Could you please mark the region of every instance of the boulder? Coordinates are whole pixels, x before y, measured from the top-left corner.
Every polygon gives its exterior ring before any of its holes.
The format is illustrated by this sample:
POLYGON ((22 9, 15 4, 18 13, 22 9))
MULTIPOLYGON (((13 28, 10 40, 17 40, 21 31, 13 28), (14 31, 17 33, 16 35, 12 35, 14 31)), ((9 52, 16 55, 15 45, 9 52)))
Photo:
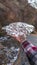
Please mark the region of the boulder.
POLYGON ((2 25, 3 26, 8 25, 10 23, 19 21, 17 22, 21 21, 22 22, 27 22, 27 23, 35 25, 35 24, 37 20, 37 9, 34 8, 30 6, 30 5, 27 0, 0 0, 0 22, 2 25))

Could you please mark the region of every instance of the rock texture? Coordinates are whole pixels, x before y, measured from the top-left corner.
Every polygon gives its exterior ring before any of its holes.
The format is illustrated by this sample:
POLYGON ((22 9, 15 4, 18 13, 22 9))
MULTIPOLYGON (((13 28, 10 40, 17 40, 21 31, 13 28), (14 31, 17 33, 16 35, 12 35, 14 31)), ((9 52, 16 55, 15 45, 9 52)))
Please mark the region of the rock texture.
MULTIPOLYGON (((21 22, 23 21, 24 22, 30 23, 36 26, 37 29, 37 25, 36 25, 37 24, 37 10, 33 8, 28 4, 27 0, 0 0, 0 36, 4 35, 5 33, 1 29, 1 27, 13 22, 21 21, 21 22)), ((26 58, 28 57, 25 58, 25 56, 24 55, 19 56, 19 58, 15 64, 17 65, 29 65, 29 63, 28 60, 26 58), (24 60, 21 59, 24 57, 24 60), (24 63, 24 62, 27 62, 27 64, 24 63), (19 61, 19 60, 21 60, 19 61), (22 57, 22 58, 21 58, 22 57), (23 62, 22 62, 23 61, 23 62), (22 63, 21 63, 22 62, 22 63), (21 63, 21 64, 20 63, 21 63)), ((11 42, 8 40, 9 41, 9 44, 8 45, 11 44, 12 42, 11 42)), ((0 42, 0 47, 1 47, 1 42, 0 42)), ((8 42, 5 41, 6 43, 5 44, 8 43, 8 42)), ((22 54, 22 51, 21 51, 21 54, 22 54)), ((4 43, 4 42, 3 42, 4 43)))
MULTIPOLYGON (((26 55, 19 42, 13 38, 9 36, 4 37, 6 36, 2 37, 2 39, 0 36, 0 65, 7 65, 6 63, 8 63, 9 58, 7 58, 9 57, 5 55, 7 54, 11 57, 10 55, 11 53, 12 52, 10 48, 15 47, 12 49, 15 51, 15 54, 17 53, 14 49, 15 48, 15 49, 19 48, 18 55, 16 62, 13 62, 12 65, 30 65, 30 64, 27 57, 26 56, 26 55), (3 64, 2 61, 7 62, 5 63, 3 64), (15 41, 14 42, 14 40, 15 40, 15 41), (5 52, 6 51, 8 52, 5 52), (10 54, 9 55, 9 53, 10 53, 10 54)), ((14 52, 12 53, 13 55, 14 53, 14 52)), ((13 56, 12 54, 13 57, 12 58, 15 56, 15 55, 13 56)))
POLYGON ((8 24, 12 22, 21 21, 33 24, 35 25, 34 21, 35 22, 37 23, 37 10, 32 7, 28 4, 27 0, 0 0, 0 22, 2 25, 3 26, 8 24))

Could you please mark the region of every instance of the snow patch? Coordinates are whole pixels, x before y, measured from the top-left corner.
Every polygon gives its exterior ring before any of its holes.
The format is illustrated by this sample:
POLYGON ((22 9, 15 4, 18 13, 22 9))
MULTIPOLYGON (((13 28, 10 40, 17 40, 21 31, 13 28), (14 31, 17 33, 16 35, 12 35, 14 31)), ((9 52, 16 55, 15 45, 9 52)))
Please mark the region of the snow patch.
POLYGON ((30 5, 31 6, 36 9, 37 9, 37 0, 28 0, 28 2, 30 5))

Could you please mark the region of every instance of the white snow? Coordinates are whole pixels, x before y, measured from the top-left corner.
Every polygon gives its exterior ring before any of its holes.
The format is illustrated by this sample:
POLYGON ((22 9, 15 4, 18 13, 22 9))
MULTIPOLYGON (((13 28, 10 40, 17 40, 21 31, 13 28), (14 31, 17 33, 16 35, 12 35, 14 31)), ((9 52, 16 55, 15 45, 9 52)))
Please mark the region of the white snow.
POLYGON ((30 5, 31 6, 36 9, 37 9, 37 0, 28 0, 28 2, 30 5))
POLYGON ((16 35, 17 38, 19 35, 24 35, 26 38, 26 34, 27 35, 34 31, 34 26, 32 25, 30 25, 26 23, 20 22, 15 22, 17 23, 12 23, 7 26, 3 27, 2 29, 6 30, 7 34, 12 35, 16 35))

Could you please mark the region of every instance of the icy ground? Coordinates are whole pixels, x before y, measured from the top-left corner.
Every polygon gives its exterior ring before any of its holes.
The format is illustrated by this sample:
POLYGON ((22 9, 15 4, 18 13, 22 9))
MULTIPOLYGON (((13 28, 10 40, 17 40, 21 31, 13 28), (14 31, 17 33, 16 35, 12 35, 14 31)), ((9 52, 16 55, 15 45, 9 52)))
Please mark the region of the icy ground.
POLYGON ((31 6, 36 9, 37 9, 37 0, 28 0, 28 2, 30 5, 31 6))

